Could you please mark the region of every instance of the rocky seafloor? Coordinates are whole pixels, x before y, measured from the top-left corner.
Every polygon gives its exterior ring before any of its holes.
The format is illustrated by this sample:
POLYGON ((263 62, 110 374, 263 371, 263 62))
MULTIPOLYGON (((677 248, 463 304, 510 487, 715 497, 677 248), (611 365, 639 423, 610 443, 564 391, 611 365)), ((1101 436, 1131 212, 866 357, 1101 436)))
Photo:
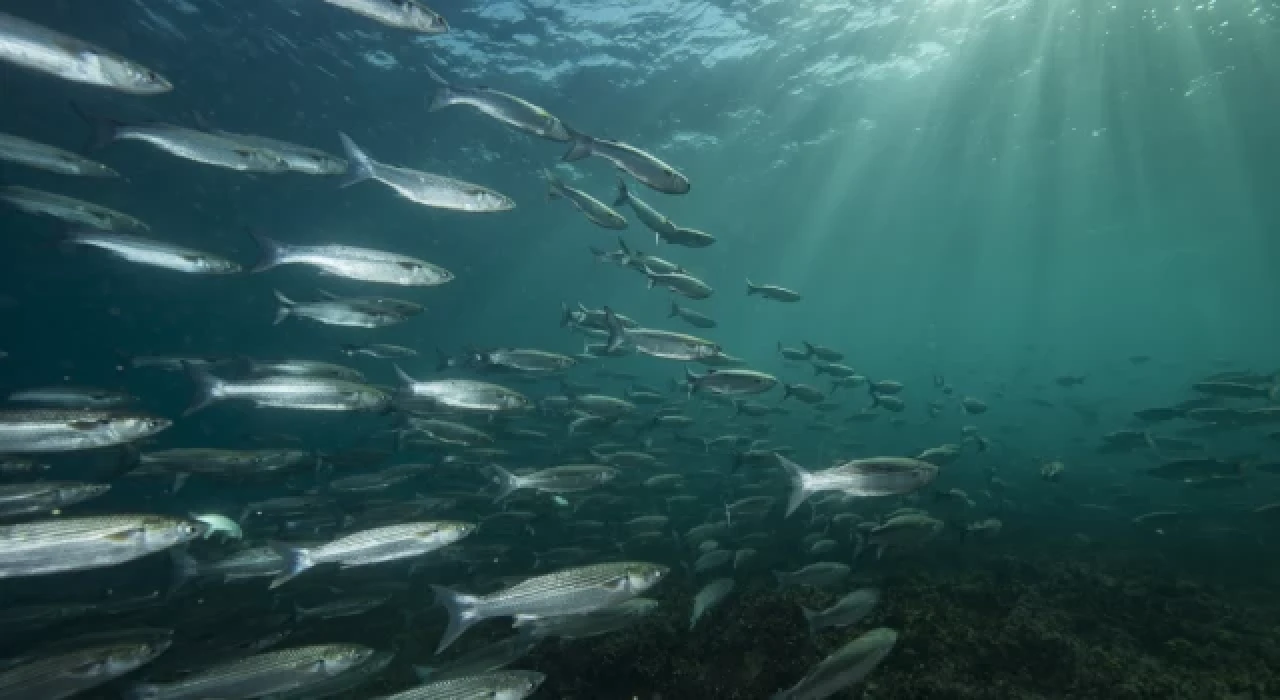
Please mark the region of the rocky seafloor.
POLYGON ((897 647, 863 685, 838 696, 868 700, 928 699, 1243 700, 1280 696, 1280 605, 1268 607, 1264 592, 1245 593, 1220 583, 1194 582, 1151 560, 1133 558, 1056 560, 1047 556, 1030 560, 1005 556, 922 569, 899 565, 877 582, 884 592, 880 608, 859 626, 809 637, 799 606, 821 607, 837 596, 812 589, 778 590, 761 577, 688 631, 689 597, 669 596, 657 616, 638 626, 600 638, 544 646, 519 665, 548 673, 546 684, 538 696, 566 700, 628 698, 672 700, 721 700, 765 698, 797 681, 815 662, 864 630, 883 625, 901 631, 897 647))

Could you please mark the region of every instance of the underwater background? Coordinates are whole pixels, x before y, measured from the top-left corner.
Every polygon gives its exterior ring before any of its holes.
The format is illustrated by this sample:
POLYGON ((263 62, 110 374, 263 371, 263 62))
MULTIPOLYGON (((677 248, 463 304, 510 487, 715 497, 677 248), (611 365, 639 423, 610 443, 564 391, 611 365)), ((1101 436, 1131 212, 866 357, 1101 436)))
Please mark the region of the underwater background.
MULTIPOLYGON (((1280 501, 1280 421, 1270 419, 1280 383, 1280 6, 1272 2, 915 0, 838 2, 823 0, 436 0, 450 31, 433 36, 393 29, 318 0, 9 0, 0 10, 124 54, 173 81, 172 92, 139 98, 0 64, 0 131, 87 155, 120 171, 120 179, 69 178, 0 161, 0 183, 58 192, 133 214, 166 240, 252 265, 261 254, 249 231, 292 243, 336 242, 415 255, 450 269, 457 279, 429 290, 379 287, 298 267, 213 278, 146 269, 58 244, 66 225, 0 205, 0 391, 65 384, 125 391, 174 425, 136 448, 288 446, 323 457, 314 480, 129 478, 114 449, 51 455, 47 478, 110 481, 112 490, 74 513, 226 513, 255 544, 289 538, 288 528, 251 533, 245 505, 284 494, 326 494, 325 480, 413 462, 439 467, 378 493, 379 503, 452 498, 437 514, 484 524, 468 541, 491 555, 323 574, 297 589, 200 581, 175 590, 165 555, 98 570, 0 581, 0 607, 89 604, 86 614, 0 637, 0 657, 18 659, 77 634, 159 626, 176 630, 175 645, 147 668, 76 697, 118 697, 131 682, 178 677, 284 627, 292 645, 343 641, 397 653, 385 671, 335 697, 378 698, 413 686, 415 665, 431 664, 445 621, 430 585, 492 590, 547 569, 538 554, 575 545, 592 551, 582 562, 642 559, 671 567, 651 615, 602 637, 545 642, 513 666, 547 675, 532 698, 770 698, 863 630, 887 626, 899 637, 878 668, 834 698, 1280 698, 1275 502, 1280 501), (138 356, 297 358, 353 365, 376 387, 400 383, 390 361, 343 356, 342 345, 389 343, 419 352, 395 363, 416 380, 450 376, 490 379, 528 396, 534 440, 498 437, 481 456, 448 441, 407 442, 399 414, 275 410, 229 401, 183 417, 194 388, 188 375, 131 367, 138 356), (89 114, 256 134, 342 154, 341 131, 380 161, 481 184, 513 199, 514 210, 482 214, 426 208, 370 183, 339 187, 340 179, 205 168, 129 141, 94 150, 72 104, 89 114), (567 145, 530 137, 461 107, 428 110, 436 85, 428 67, 454 82, 515 93, 581 131, 641 147, 687 175, 691 190, 677 197, 627 185, 670 219, 716 236, 705 249, 660 244, 626 206, 627 230, 604 230, 548 195, 544 169, 611 206, 621 172, 600 158, 561 163, 567 145), (681 385, 693 363, 638 356, 595 359, 561 316, 579 304, 710 339, 750 368, 827 395, 813 408, 776 392, 757 399, 787 411, 752 417, 681 385), (929 489, 854 503, 818 497, 788 516, 788 473, 754 453, 778 450, 810 471, 880 454, 913 457, 940 445, 958 446, 929 489), (624 466, 603 509, 542 493, 495 503, 489 464, 515 471, 602 461, 603 445, 653 456, 660 466, 624 466), (425 304, 424 313, 390 328, 344 328, 291 319, 274 326, 275 289, 294 299, 384 293, 425 304), (735 591, 690 630, 689 609, 708 577, 691 527, 722 522, 735 502, 760 495, 778 500, 756 519, 728 516, 719 546, 757 551, 752 566, 730 566, 735 591), (455 365, 438 372, 436 354, 529 347, 580 359, 568 373, 529 378, 455 365), (630 395, 654 387, 664 396, 586 438, 543 399, 630 395), (871 535, 834 518, 845 511, 874 526, 901 507, 926 511, 945 525, 929 541, 878 557, 871 535), (624 245, 672 261, 716 291, 691 302, 590 251, 616 249, 624 245), (857 586, 876 586, 883 598, 866 621, 809 634, 801 608, 823 609, 857 586), (838 350, 863 382, 837 391, 812 361, 779 354, 804 342, 838 350), (356 617, 297 619, 295 609, 375 590, 389 602, 356 617), (821 560, 852 567, 840 585, 785 585, 776 575, 821 560), (801 292, 793 305, 747 295, 748 279, 801 292), (674 300, 717 321, 710 331, 683 326, 668 314, 674 300), (900 382, 901 410, 880 408, 876 381, 900 382), (657 493, 640 482, 656 474, 683 474, 683 489, 657 493), (670 519, 640 541, 627 521, 650 514, 670 519), (691 419, 683 429, 652 428, 669 408, 691 419), (988 517, 1000 522, 996 536, 965 534, 988 517), (834 549, 815 557, 808 547, 829 538, 834 549), (579 520, 604 523, 585 539, 579 520)), ((365 498, 337 497, 337 521, 297 539, 330 540, 360 520, 365 498)), ((491 621, 460 639, 456 653, 508 634, 491 621)), ((194 542, 195 559, 214 561, 237 547, 218 540, 194 542)), ((503 423, 483 418, 461 421, 486 432, 503 423)))

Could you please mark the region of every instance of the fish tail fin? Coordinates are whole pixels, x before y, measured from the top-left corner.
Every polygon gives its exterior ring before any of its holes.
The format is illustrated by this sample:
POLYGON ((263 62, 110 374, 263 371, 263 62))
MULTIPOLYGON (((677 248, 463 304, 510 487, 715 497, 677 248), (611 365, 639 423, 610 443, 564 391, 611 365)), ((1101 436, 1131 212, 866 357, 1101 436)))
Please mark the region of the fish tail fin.
POLYGON ((289 250, 287 245, 276 240, 253 228, 249 228, 245 230, 258 247, 261 255, 258 260, 250 269, 251 273, 261 272, 276 267, 284 262, 289 250))
POLYGON ((200 571, 200 563, 195 559, 183 547, 169 549, 172 575, 168 595, 172 596, 187 583, 198 576, 200 571))
POLYGON ((617 190, 613 206, 620 206, 629 200, 629 193, 624 180, 619 176, 617 184, 617 190))
POLYGON ((196 390, 191 402, 182 415, 188 416, 206 407, 221 397, 225 385, 224 381, 212 375, 206 368, 184 362, 183 367, 188 376, 195 384, 196 390))
POLYGON ((805 359, 808 359, 814 356, 815 352, 814 346, 808 342, 802 340, 802 344, 805 346, 806 352, 805 359))
POLYGON ((873 402, 868 407, 868 409, 875 408, 881 404, 880 397, 873 384, 869 382, 868 385, 869 394, 873 402))
POLYGON ((273 294, 280 305, 276 312, 272 325, 278 325, 291 315, 296 302, 289 299, 277 290, 273 290, 273 294))
POLYGON ((493 481, 499 485, 500 491, 494 499, 495 502, 504 500, 512 493, 519 488, 519 478, 504 468, 496 464, 490 466, 493 473, 493 481))
POLYGON ((593 150, 592 146, 594 139, 586 134, 567 128, 572 139, 570 149, 562 156, 562 161, 567 162, 572 162, 584 159, 592 154, 593 150))
POLYGON ((611 353, 617 350, 622 345, 625 340, 625 329, 622 323, 609 306, 605 306, 604 309, 606 316, 606 323, 609 329, 609 333, 607 343, 607 350, 611 353))
POLYGON ((805 607, 801 605, 801 610, 805 620, 808 632, 811 637, 816 635, 817 629, 815 625, 815 619, 817 616, 818 612, 805 607))
POLYGON ((559 199, 562 195, 561 188, 563 184, 561 180, 552 172, 548 169, 543 169, 543 176, 548 186, 547 199, 552 200, 559 199))
POLYGON ((468 629, 482 618, 477 606, 479 599, 475 596, 461 593, 442 586, 431 585, 436 597, 436 602, 445 608, 449 618, 447 627, 438 645, 435 653, 439 653, 449 646, 468 629))
POLYGON ((685 369, 685 382, 688 389, 688 394, 691 395, 697 391, 699 387, 698 382, 702 377, 693 372, 691 369, 686 366, 685 369))
POLYGON ((349 169, 344 180, 340 183, 339 187, 348 187, 375 178, 375 162, 347 135, 343 132, 338 133, 350 165, 349 169))
POLYGON ((295 547, 279 542, 269 542, 268 544, 283 560, 283 566, 281 572, 269 585, 269 589, 275 589, 316 565, 312 558, 311 551, 305 548, 295 547))
POLYGON ((784 392, 782 397, 779 402, 784 401, 791 396, 794 395, 793 390, 793 385, 783 382, 784 392))
POLYGON ((406 388, 410 387, 414 384, 416 380, 406 373, 397 363, 393 363, 393 368, 396 374, 397 378, 402 384, 406 388))
POLYGON ((758 291, 758 287, 753 284, 749 278, 746 278, 747 295, 749 296, 754 294, 758 291))
POLYGON ((671 305, 671 309, 668 315, 668 318, 675 317, 679 315, 680 308, 676 302, 672 300, 671 305))
POLYGON ((121 121, 88 112, 75 102, 71 102, 70 106, 74 113, 84 121, 90 128, 90 134, 85 143, 84 150, 89 151, 99 150, 113 142, 118 136, 119 130, 126 124, 121 121))
POLYGON ((786 471, 791 483, 792 490, 788 502, 786 516, 790 516, 807 498, 810 494, 809 485, 809 473, 797 464, 779 453, 777 457, 779 463, 786 471))
POLYGON ((427 72, 429 76, 438 86, 428 103, 428 112, 435 112, 451 106, 454 95, 454 90, 452 85, 438 73, 429 66, 425 66, 427 72))

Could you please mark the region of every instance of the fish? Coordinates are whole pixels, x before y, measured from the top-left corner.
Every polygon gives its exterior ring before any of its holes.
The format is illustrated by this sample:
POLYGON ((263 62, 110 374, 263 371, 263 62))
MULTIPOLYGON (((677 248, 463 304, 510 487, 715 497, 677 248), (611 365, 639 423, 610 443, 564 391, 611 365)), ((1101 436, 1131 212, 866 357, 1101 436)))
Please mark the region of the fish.
POLYGON ((425 404, 432 407, 489 413, 526 410, 532 405, 529 399, 520 393, 502 386, 486 382, 463 379, 449 379, 420 381, 413 378, 397 365, 392 365, 401 383, 401 389, 397 399, 403 404, 425 404))
POLYGON ((646 562, 610 562, 568 569, 529 578, 514 586, 483 596, 461 593, 439 585, 432 585, 438 603, 445 608, 449 616, 448 626, 435 652, 442 651, 474 624, 488 618, 511 616, 522 619, 591 612, 624 602, 645 592, 665 579, 670 567, 646 562))
POLYGON ((298 359, 264 360, 249 358, 241 358, 250 375, 261 376, 281 375, 307 377, 322 377, 357 382, 366 381, 363 373, 350 367, 323 361, 298 359))
POLYGON ((308 245, 285 244, 251 229, 250 235, 261 250, 261 259, 249 270, 256 274, 282 265, 301 264, 313 266, 330 275, 361 281, 403 286, 437 286, 452 281, 455 275, 442 267, 417 258, 379 250, 336 244, 308 245))
POLYGON ((0 410, 0 454, 13 454, 63 452, 115 446, 152 436, 170 427, 171 420, 144 413, 91 409, 38 409, 0 410))
POLYGON ((267 151, 282 160, 290 171, 310 175, 319 175, 324 176, 345 174, 349 166, 346 160, 322 150, 257 135, 235 133, 217 129, 205 129, 215 134, 240 143, 249 148, 267 151))
POLYGON ((161 122, 131 123, 88 113, 75 106, 75 112, 91 127, 91 135, 87 146, 89 150, 99 150, 117 141, 136 141, 144 143, 176 157, 196 163, 243 172, 266 173, 280 173, 289 170, 288 162, 272 151, 266 149, 251 147, 233 139, 209 132, 161 122))
POLYGON ((74 225, 122 233, 149 231, 149 226, 135 217, 82 200, 17 185, 0 186, 0 200, 27 214, 50 216, 74 225))
POLYGON ((183 519, 157 515, 136 515, 121 514, 108 516, 64 517, 0 526, 0 579, 36 576, 94 569, 116 565, 192 541, 202 536, 205 528, 203 524, 183 519))
POLYGON ((549 170, 544 170, 543 174, 548 186, 548 199, 566 199, 590 221, 600 227, 613 230, 619 230, 628 228, 627 220, 611 208, 592 196, 582 191, 567 185, 549 170))
POLYGON ((561 159, 566 162, 573 162, 595 155, 607 160, 642 183, 657 191, 669 194, 684 194, 690 191, 691 185, 687 177, 653 155, 631 145, 618 141, 596 138, 570 129, 573 144, 561 159))
POLYGON ((0 60, 74 82, 108 88, 135 95, 155 95, 171 91, 174 85, 158 73, 138 63, 108 50, 12 15, 0 13, 0 60))
POLYGON ((374 160, 344 133, 339 133, 349 165, 347 176, 340 186, 347 187, 369 180, 380 182, 411 202, 429 207, 472 213, 483 213, 507 211, 515 208, 515 202, 505 195, 482 186, 444 176, 381 163, 374 160))
POLYGON ((815 635, 825 627, 844 627, 856 624, 872 612, 878 604, 881 596, 880 590, 873 588, 862 588, 848 593, 826 609, 817 610, 801 607, 811 635, 815 635))
POLYGON ((728 564, 732 561, 734 554, 733 550, 717 549, 712 549, 701 554, 695 562, 694 569, 696 573, 704 573, 724 566, 728 564))
POLYGON ((679 237, 678 227, 670 219, 630 193, 623 179, 619 178, 617 182, 617 191, 613 205, 616 206, 629 205, 643 224, 655 233, 656 243, 664 240, 666 236, 679 237))
POLYGON ((125 233, 103 231, 95 229, 83 229, 69 232, 62 236, 62 244, 69 246, 80 246, 100 249, 119 259, 136 264, 190 274, 207 275, 228 275, 242 272, 241 266, 234 261, 209 253, 157 240, 125 233))
POLYGON ((505 125, 535 136, 557 142, 569 142, 572 138, 568 129, 561 120, 543 108, 519 97, 487 87, 471 87, 452 84, 431 68, 425 67, 430 78, 439 85, 428 106, 428 111, 433 112, 459 105, 469 107, 505 125))
POLYGON ((342 674, 358 666, 374 654, 374 650, 364 646, 348 644, 323 644, 262 653, 196 670, 175 681, 134 683, 124 693, 131 700, 197 700, 209 698, 258 698, 298 690, 342 674))
POLYGON ((908 494, 933 482, 939 471, 938 466, 921 460, 902 457, 880 457, 852 460, 828 469, 814 472, 807 471, 786 457, 779 455, 778 461, 785 469, 791 482, 792 489, 786 513, 789 517, 810 495, 823 491, 839 491, 856 498, 908 494))
POLYGON ((607 346, 611 351, 627 344, 640 353, 665 359, 684 360, 696 360, 720 354, 721 349, 718 344, 691 335, 655 329, 637 328, 626 328, 617 318, 610 308, 605 307, 606 315, 610 320, 609 335, 607 346))
POLYGON ((398 345, 373 343, 364 345, 344 344, 340 348, 343 353, 349 356, 363 355, 379 359, 400 359, 416 357, 419 353, 414 349, 398 345))
POLYGON ((279 305, 273 319, 273 325, 279 325, 291 317, 302 318, 330 326, 365 328, 379 328, 404 322, 408 318, 387 309, 345 300, 328 300, 313 302, 299 302, 291 299, 278 290, 273 290, 273 295, 279 305))
POLYGON ((805 347, 807 355, 829 363, 837 363, 844 359, 844 353, 821 345, 812 344, 806 341, 801 341, 805 347))
POLYGON ((843 581, 850 575, 851 569, 848 565, 837 562, 818 562, 806 566, 794 572, 773 571, 779 586, 807 585, 823 587, 834 585, 843 581))
POLYGON ((414 666, 415 673, 421 681, 438 681, 490 673, 501 669, 524 657, 540 644, 545 637, 534 633, 533 627, 522 627, 518 633, 477 648, 470 652, 437 666, 414 666))
POLYGON ((748 296, 759 295, 764 298, 776 301, 791 303, 798 302, 803 298, 801 294, 787 288, 774 285, 756 285, 748 278, 746 282, 748 296))
POLYGON ((0 517, 10 517, 50 512, 58 513, 63 508, 101 496, 111 489, 112 485, 74 481, 47 481, 45 482, 0 484, 0 517))
POLYGON ((646 267, 644 271, 648 279, 648 289, 659 286, 691 299, 699 300, 708 298, 713 295, 714 291, 711 287, 701 280, 689 274, 680 272, 660 273, 646 267))
POLYGON ((516 475, 497 465, 490 465, 494 475, 493 480, 499 485, 500 491, 494 500, 503 500, 519 489, 527 489, 556 494, 581 492, 605 484, 615 479, 621 472, 616 468, 600 465, 567 465, 543 469, 526 475, 516 475))
POLYGON ((231 400, 249 400, 258 408, 279 408, 303 410, 384 412, 390 408, 392 400, 388 393, 368 385, 329 378, 277 376, 243 380, 228 380, 215 377, 206 369, 194 366, 187 366, 188 375, 196 386, 196 392, 184 415, 188 416, 218 401, 231 400))
POLYGON ((0 160, 6 161, 63 175, 90 177, 119 177, 119 173, 106 165, 69 151, 11 134, 0 133, 0 160))
POLYGON ((449 32, 449 26, 445 18, 418 0, 323 0, 329 4, 348 10, 390 27, 409 30, 429 35, 443 34, 449 32))
MULTIPOLYGON (((717 370, 709 369, 705 374, 699 375, 686 368, 685 379, 691 395, 699 391, 705 391, 721 395, 736 396, 757 394, 767 392, 779 383, 775 376, 752 370, 734 369, 717 370)), ((745 412, 741 404, 737 405, 738 412, 745 412)))
POLYGON ((13 667, 0 672, 0 698, 7 700, 61 700, 72 697, 134 671, 152 662, 171 647, 172 637, 165 636, 149 641, 123 641, 94 644, 59 653, 40 654, 13 667))
POLYGON ((704 329, 718 327, 716 321, 696 311, 681 307, 674 301, 672 301, 670 313, 668 315, 669 318, 677 317, 693 326, 704 329))
POLYGON ((526 619, 516 618, 515 627, 539 640, 552 637, 568 640, 584 639, 613 632, 635 624, 654 612, 660 606, 657 601, 646 598, 635 598, 618 604, 583 613, 550 616, 526 619))
POLYGON ((773 695, 770 700, 820 700, 831 697, 862 680, 883 661, 892 650, 898 638, 898 632, 888 628, 877 628, 858 637, 822 660, 794 685, 773 695))
POLYGON ((426 521, 400 524, 360 531, 314 548, 292 546, 281 543, 272 543, 271 547, 279 554, 284 564, 281 574, 272 581, 269 587, 274 589, 317 565, 335 563, 345 568, 388 562, 422 555, 457 542, 474 532, 476 524, 457 521, 426 521))
MULTIPOLYGON (((533 349, 515 348, 501 348, 492 350, 469 350, 467 359, 471 365, 489 369, 500 369, 532 374, 546 374, 563 372, 575 366, 578 362, 573 358, 560 354, 533 349)), ((446 363, 438 363, 437 369, 444 369, 441 365, 446 363)))
POLYGON ((735 587, 735 582, 730 578, 720 578, 707 584, 701 588, 695 596, 689 626, 689 630, 693 629, 705 614, 719 605, 732 593, 735 587))
POLYGON ((136 401, 135 397, 123 392, 95 388, 66 385, 59 385, 18 390, 8 395, 6 401, 13 403, 29 403, 51 408, 86 409, 104 409, 119 408, 136 401))
POLYGON ((512 671, 500 670, 473 675, 433 681, 392 695, 378 697, 373 700, 522 700, 533 694, 546 678, 544 674, 532 671, 512 671))
POLYGON ((884 552, 891 547, 911 548, 918 547, 931 540, 939 534, 945 525, 942 521, 921 513, 913 513, 909 512, 891 517, 882 524, 870 529, 865 538, 865 544, 875 546, 877 550, 877 559, 881 558, 884 552))

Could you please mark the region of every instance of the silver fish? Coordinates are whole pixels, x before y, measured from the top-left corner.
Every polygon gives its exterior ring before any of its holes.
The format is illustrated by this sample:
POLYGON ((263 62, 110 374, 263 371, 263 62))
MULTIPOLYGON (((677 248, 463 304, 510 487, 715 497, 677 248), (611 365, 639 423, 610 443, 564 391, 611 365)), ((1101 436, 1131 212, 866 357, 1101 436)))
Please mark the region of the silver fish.
POLYGON ((167 683, 141 683, 132 685, 126 693, 132 700, 206 700, 210 698, 258 698, 296 690, 331 679, 357 667, 374 654, 374 650, 363 646, 344 644, 330 644, 295 648, 259 654, 196 671, 180 680, 167 683))
POLYGON ((515 411, 527 409, 531 404, 528 398, 517 392, 498 385, 474 380, 452 379, 421 381, 414 379, 396 365, 394 369, 402 384, 400 399, 407 404, 420 403, 435 407, 467 411, 488 412, 515 411))
POLYGON ((772 700, 821 700, 831 697, 860 681, 882 662, 897 642, 898 632, 887 628, 879 628, 866 633, 847 644, 821 661, 793 686, 772 696, 772 700))
POLYGON ((330 300, 314 302, 298 302, 290 299, 276 289, 272 291, 279 304, 272 325, 278 325, 290 317, 304 318, 326 325, 363 328, 378 328, 396 324, 407 320, 404 316, 382 309, 342 300, 330 300))
POLYGON ((128 93, 143 95, 163 93, 172 89, 172 84, 155 72, 137 63, 107 50, 17 17, 0 13, 0 60, 75 82, 111 88, 128 93))
POLYGON ((372 700, 522 700, 534 693, 545 679, 545 674, 531 671, 495 671, 481 674, 435 681, 387 696, 381 696, 372 700))
MULTIPOLYGON (((710 369, 702 375, 698 375, 686 368, 686 380, 691 394, 698 391, 706 391, 717 394, 734 396, 760 393, 768 391, 778 384, 777 379, 771 375, 751 370, 737 369, 714 370, 710 369)), ((741 410, 739 405, 739 412, 746 412, 741 410)))
POLYGON ((324 0, 329 4, 349 10, 390 27, 410 30, 426 34, 443 34, 450 29, 444 17, 417 0, 324 0))
POLYGON ((645 268, 644 272, 648 279, 648 288, 652 289, 656 286, 660 286, 688 298, 697 300, 709 298, 713 293, 713 289, 703 281, 689 274, 680 272, 660 273, 649 268, 645 268))
POLYGON ((349 356, 363 355, 379 359, 395 359, 410 358, 418 356, 418 351, 407 347, 389 344, 368 344, 364 345, 344 344, 340 348, 343 353, 349 356))
POLYGON ((577 161, 595 154, 610 161, 617 167, 631 175, 654 190, 670 194, 684 194, 690 190, 690 183, 687 177, 651 154, 623 142, 596 138, 578 132, 570 131, 574 143, 562 159, 567 162, 577 161))
POLYGON ((269 361, 250 359, 246 359, 247 367, 250 374, 261 376, 268 375, 279 375, 333 378, 356 382, 361 382, 365 380, 363 373, 355 369, 333 363, 313 360, 290 359, 269 361))
POLYGON ((0 186, 0 200, 28 214, 49 216, 75 225, 86 226, 106 231, 125 232, 144 232, 150 230, 148 225, 132 216, 82 200, 21 186, 0 186))
POLYGON ((489 618, 511 616, 521 619, 590 612, 618 604, 644 593, 665 578, 670 567, 644 562, 614 562, 569 569, 530 578, 514 586, 483 596, 460 593, 441 586, 433 586, 438 601, 449 612, 449 624, 437 648, 437 653, 448 647, 459 636, 477 622, 489 618))
POLYGON ((26 389, 13 392, 7 398, 8 402, 37 404, 48 407, 67 408, 104 409, 121 407, 136 400, 133 396, 125 393, 90 387, 81 387, 66 385, 26 389))
MULTIPOLYGON (((777 301, 792 303, 802 300, 802 296, 798 293, 792 290, 782 287, 774 285, 757 285, 752 283, 750 279, 746 279, 748 297, 757 294, 765 298, 777 301)), ((807 358, 808 354, 801 357, 807 358)))
POLYGON ((711 582, 698 591, 695 597, 689 625, 691 631, 703 616, 722 602, 731 594, 735 587, 735 582, 729 578, 722 578, 711 582))
POLYGON ((825 470, 810 472, 780 454, 778 460, 787 472, 791 481, 792 489, 786 515, 793 513, 811 494, 823 491, 840 491, 853 497, 869 497, 908 494, 932 482, 937 476, 939 469, 936 465, 916 459, 901 457, 876 457, 850 461, 825 470))
POLYGON ((515 202, 500 193, 478 185, 440 175, 385 164, 375 161, 345 134, 339 133, 350 164, 347 178, 342 184, 343 188, 368 180, 375 180, 389 187, 408 200, 424 206, 476 213, 504 211, 515 208, 515 202))
POLYGON ((93 129, 89 145, 90 149, 99 149, 117 141, 129 140, 143 142, 176 157, 198 163, 244 172, 280 173, 289 170, 289 164, 273 151, 249 146, 236 140, 205 131, 160 122, 133 124, 87 113, 77 108, 77 112, 93 129))
POLYGON ((453 274, 439 266, 416 258, 379 250, 332 244, 303 246, 282 243, 252 230, 251 235, 260 248, 262 257, 251 271, 257 273, 285 264, 302 264, 314 266, 329 274, 349 279, 403 286, 433 286, 446 283, 454 279, 453 274))
POLYGON ((501 669, 522 658, 530 652, 542 641, 542 637, 523 629, 520 633, 499 640, 476 649, 439 666, 415 666, 414 671, 421 681, 435 681, 483 674, 501 669))
POLYGON ((237 142, 256 150, 268 151, 281 159, 288 167, 289 171, 312 175, 343 175, 348 169, 348 161, 325 151, 271 138, 256 135, 236 133, 214 129, 212 133, 237 142))
POLYGON ((597 610, 569 615, 557 615, 527 619, 516 618, 515 628, 528 632, 536 638, 558 637, 562 639, 584 639, 610 633, 635 624, 658 609, 658 601, 645 598, 634 598, 628 601, 597 610))
POLYGON ((539 137, 560 142, 570 141, 572 137, 562 121, 544 109, 519 97, 486 87, 473 87, 453 85, 429 67, 426 67, 429 76, 440 85, 429 104, 428 110, 433 112, 457 105, 470 107, 508 126, 539 137))
POLYGON ((847 594, 826 609, 820 610, 813 610, 801 607, 811 635, 827 627, 843 627, 856 624, 872 612, 880 600, 880 590, 872 588, 862 588, 847 594))
POLYGON ((0 527, 0 579, 86 570, 115 565, 194 540, 204 533, 206 526, 200 523, 165 516, 145 515, 113 515, 96 517, 65 517, 0 527))
POLYGON ((11 162, 64 175, 99 177, 119 177, 118 173, 109 167, 75 153, 10 134, 0 133, 0 159, 11 162))
MULTIPOLYGON (((720 353, 722 348, 717 344, 691 335, 654 329, 635 328, 629 329, 616 322, 616 318, 610 324, 607 348, 612 351, 626 344, 634 347, 638 352, 660 358, 690 361, 714 356, 720 353)), ((612 318, 613 312, 606 306, 606 313, 612 318)))
POLYGON ((190 274, 213 275, 235 274, 242 271, 241 266, 233 261, 208 253, 156 240, 128 234, 87 229, 67 233, 63 240, 65 244, 96 248, 105 251, 118 258, 132 263, 190 274))
POLYGON ((150 641, 104 643, 50 655, 43 655, 0 673, 0 700, 63 700, 132 672, 152 661, 166 651, 171 645, 171 638, 161 637, 150 641))
POLYGON ((716 321, 694 310, 681 307, 673 300, 668 318, 677 317, 696 327, 704 329, 718 327, 716 321))
POLYGON ((13 453, 35 453, 71 451, 114 446, 153 435, 169 427, 172 421, 147 414, 87 409, 34 409, 24 410, 0 411, 0 454, 13 453))
POLYGON ((496 465, 491 465, 490 469, 494 472, 494 481, 500 485, 500 492, 494 500, 502 500, 517 490, 528 489, 554 494, 579 492, 605 484, 616 478, 621 472, 613 467, 598 465, 566 465, 544 469, 525 475, 516 475, 496 465))
POLYGON ((107 492, 110 488, 110 484, 62 481, 31 483, 0 484, 0 517, 8 517, 54 511, 97 497, 107 492))
POLYGON ((197 387, 196 395, 184 415, 189 415, 217 401, 241 399, 251 401, 258 407, 329 411, 364 411, 379 412, 387 410, 391 404, 391 397, 379 389, 368 385, 336 379, 286 376, 232 381, 215 377, 203 368, 188 366, 188 373, 197 387))
POLYGON ((270 588, 276 588, 311 568, 320 564, 335 563, 347 568, 394 561, 426 554, 458 541, 475 531, 476 527, 473 523, 450 521, 431 521, 395 525, 360 531, 314 548, 295 547, 276 543, 271 544, 284 561, 283 572, 271 582, 270 588))
POLYGON ((587 193, 567 185, 549 170, 544 170, 543 174, 548 186, 548 199, 565 198, 590 221, 598 226, 608 229, 619 230, 627 228, 628 224, 627 220, 607 205, 587 193))

